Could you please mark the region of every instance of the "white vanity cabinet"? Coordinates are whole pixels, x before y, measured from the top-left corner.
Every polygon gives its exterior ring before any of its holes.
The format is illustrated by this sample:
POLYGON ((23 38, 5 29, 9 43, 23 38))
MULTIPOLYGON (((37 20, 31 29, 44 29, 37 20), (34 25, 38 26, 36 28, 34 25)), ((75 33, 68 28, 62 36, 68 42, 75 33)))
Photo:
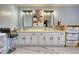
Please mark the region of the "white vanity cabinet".
POLYGON ((25 36, 25 39, 24 44, 27 45, 32 45, 32 37, 30 36, 25 36))
POLYGON ((74 32, 70 33, 67 33, 66 45, 69 46, 77 46, 78 38, 79 40, 78 36, 79 34, 77 33, 72 33, 74 32))
POLYGON ((46 45, 57 45, 58 35, 58 33, 50 32, 51 33, 46 33, 46 45))
POLYGON ((58 43, 61 47, 61 45, 64 46, 65 44, 65 33, 63 32, 59 32, 58 35, 58 43))
POLYGON ((18 36, 18 44, 20 45, 24 45, 25 37, 23 36, 18 36))
POLYGON ((31 44, 34 45, 38 45, 38 33, 32 33, 31 40, 31 44))
POLYGON ((46 33, 46 43, 47 45, 58 46, 64 46, 65 42, 65 33, 63 32, 53 32, 51 33, 46 33))
POLYGON ((17 38, 17 43, 16 41, 17 45, 41 45, 46 46, 44 45, 49 46, 55 46, 53 45, 58 46, 64 46, 65 42, 65 32, 26 32, 22 33, 24 32, 19 32, 18 34, 19 36, 17 38))
POLYGON ((38 40, 37 33, 32 33, 28 32, 30 33, 18 33, 19 35, 17 39, 16 45, 37 45, 38 43, 37 42, 38 40))
POLYGON ((18 33, 17 42, 16 40, 16 45, 30 45, 31 43, 31 38, 30 33, 18 33))
POLYGON ((59 44, 58 37, 58 33, 54 33, 53 36, 53 45, 58 46, 59 44))
POLYGON ((45 37, 45 33, 41 32, 42 33, 38 33, 38 37, 39 41, 38 39, 38 45, 45 45, 45 40, 46 42, 45 37))

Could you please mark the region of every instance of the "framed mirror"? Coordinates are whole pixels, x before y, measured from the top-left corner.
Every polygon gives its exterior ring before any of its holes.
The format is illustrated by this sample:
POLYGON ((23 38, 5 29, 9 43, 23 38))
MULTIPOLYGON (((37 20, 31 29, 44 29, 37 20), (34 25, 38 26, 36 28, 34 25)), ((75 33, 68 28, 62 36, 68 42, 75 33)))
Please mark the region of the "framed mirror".
POLYGON ((38 9, 34 10, 23 10, 24 15, 23 16, 23 28, 37 27, 53 27, 54 25, 54 17, 53 10, 45 10, 41 9, 38 9))
POLYGON ((23 10, 24 15, 23 16, 23 27, 26 28, 32 27, 32 20, 33 22, 32 18, 33 20, 32 10, 23 10))

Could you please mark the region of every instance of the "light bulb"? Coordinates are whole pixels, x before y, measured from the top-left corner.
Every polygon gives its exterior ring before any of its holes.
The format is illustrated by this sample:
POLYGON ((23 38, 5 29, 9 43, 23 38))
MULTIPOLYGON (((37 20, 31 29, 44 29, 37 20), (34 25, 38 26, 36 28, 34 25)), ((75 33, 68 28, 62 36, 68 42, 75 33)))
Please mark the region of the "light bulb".
POLYGON ((46 15, 48 13, 45 12, 44 14, 46 15))
POLYGON ((50 15, 50 12, 46 13, 49 15, 50 15))
POLYGON ((24 11, 23 13, 22 11, 22 15, 25 15, 24 11))
POLYGON ((30 12, 30 15, 32 15, 32 12, 30 12))
POLYGON ((27 13, 26 11, 26 15, 29 15, 28 11, 27 13))

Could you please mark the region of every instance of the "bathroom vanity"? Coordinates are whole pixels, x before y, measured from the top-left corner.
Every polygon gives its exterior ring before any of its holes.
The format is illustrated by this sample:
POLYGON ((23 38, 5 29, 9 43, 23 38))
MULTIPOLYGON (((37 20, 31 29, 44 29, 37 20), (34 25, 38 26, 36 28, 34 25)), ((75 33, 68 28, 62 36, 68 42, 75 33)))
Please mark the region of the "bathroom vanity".
POLYGON ((35 46, 64 46, 65 44, 65 31, 53 30, 52 29, 50 30, 46 29, 48 30, 39 29, 41 30, 35 30, 31 29, 33 30, 19 30, 17 31, 18 35, 16 45, 25 45, 30 46, 28 45, 35 46))
POLYGON ((76 28, 73 30, 66 29, 62 31, 63 30, 59 30, 50 28, 43 29, 39 28, 41 29, 37 28, 23 29, 21 29, 17 30, 18 36, 17 35, 16 45, 23 46, 77 46, 78 41, 79 37, 79 30, 78 32, 79 28, 78 26, 77 28, 76 28))

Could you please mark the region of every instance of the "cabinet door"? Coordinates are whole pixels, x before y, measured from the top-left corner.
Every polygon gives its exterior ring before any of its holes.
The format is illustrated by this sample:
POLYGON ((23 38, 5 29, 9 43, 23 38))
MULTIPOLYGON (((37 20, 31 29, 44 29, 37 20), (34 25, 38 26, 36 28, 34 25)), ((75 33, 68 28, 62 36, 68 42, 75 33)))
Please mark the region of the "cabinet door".
POLYGON ((25 37, 23 36, 18 36, 17 42, 18 40, 17 44, 18 42, 18 45, 24 45, 25 37))
POLYGON ((46 45, 53 45, 53 33, 46 33, 46 45))
POLYGON ((37 38, 38 40, 37 36, 32 36, 32 45, 37 45, 37 38))
POLYGON ((61 33, 59 33, 59 38, 58 36, 59 44, 59 45, 63 45, 64 47, 65 43, 65 33, 63 32, 61 33))
POLYGON ((52 45, 52 37, 50 36, 46 36, 46 45, 52 45))
POLYGON ((39 45, 45 45, 46 43, 45 36, 39 36, 39 45))
POLYGON ((38 33, 38 45, 45 45, 46 41, 45 40, 45 33, 38 33))
POLYGON ((79 41, 67 41, 66 44, 68 46, 77 46, 77 42, 79 41))
POLYGON ((53 45, 58 45, 59 44, 58 41, 58 36, 53 36, 53 45))
POLYGON ((65 43, 65 37, 60 37, 59 40, 59 45, 63 45, 64 47, 65 43))
POLYGON ((67 40, 72 40, 77 41, 78 39, 78 34, 67 34, 67 40))
POLYGON ((32 43, 32 37, 30 36, 26 36, 24 44, 27 45, 31 45, 32 43))
POLYGON ((58 45, 59 44, 58 39, 58 33, 54 33, 53 36, 53 45, 58 45))
POLYGON ((17 35, 16 42, 16 43, 14 44, 19 45, 19 37, 17 35))

